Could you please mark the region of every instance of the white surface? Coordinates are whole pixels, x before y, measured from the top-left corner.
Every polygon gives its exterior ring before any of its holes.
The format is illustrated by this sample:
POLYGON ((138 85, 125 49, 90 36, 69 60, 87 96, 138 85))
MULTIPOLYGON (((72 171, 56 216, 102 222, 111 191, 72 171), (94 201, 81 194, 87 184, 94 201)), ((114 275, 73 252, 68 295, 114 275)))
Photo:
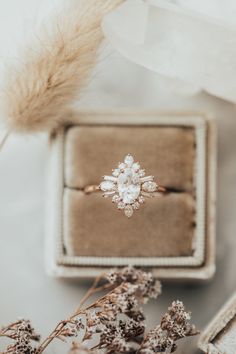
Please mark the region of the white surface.
MULTIPOLYGON (((236 142, 236 114, 234 105, 204 94, 190 98, 186 98, 173 94, 170 82, 161 77, 123 59, 107 45, 106 46, 89 86, 80 101, 79 106, 87 109, 96 108, 125 108, 194 110, 209 112, 215 114, 219 127, 218 211, 217 232, 217 274, 212 282, 204 285, 164 284, 162 296, 147 307, 148 324, 154 326, 170 302, 177 298, 183 300, 188 308, 192 310, 194 322, 202 329, 236 287, 235 269, 236 265, 235 253, 236 241, 235 235, 236 227, 235 211, 236 207, 236 173, 235 164, 236 142)), ((87 288, 88 284, 63 281, 47 278, 44 269, 44 221, 46 161, 47 157, 46 136, 22 137, 11 136, 0 154, 0 284, 0 323, 5 324, 21 316, 31 318, 37 329, 44 335, 48 333, 55 323, 69 314, 77 305, 82 294, 87 288)), ((27 13, 29 1, 23 0, 20 4, 13 0, 7 2, 0 0, 1 45, 2 53, 6 42, 1 42, 8 29, 17 34, 20 25, 6 8, 9 2, 18 16, 24 16, 24 9, 27 13), (4 12, 8 16, 3 25, 1 20, 4 12), (16 10, 21 5, 21 11, 16 10)), ((183 350, 178 352, 189 354, 196 353, 196 339, 188 341, 190 347, 183 345, 183 350)), ((31 6, 36 8, 39 2, 31 0, 31 6)), ((50 354, 56 352, 51 346, 50 354)))

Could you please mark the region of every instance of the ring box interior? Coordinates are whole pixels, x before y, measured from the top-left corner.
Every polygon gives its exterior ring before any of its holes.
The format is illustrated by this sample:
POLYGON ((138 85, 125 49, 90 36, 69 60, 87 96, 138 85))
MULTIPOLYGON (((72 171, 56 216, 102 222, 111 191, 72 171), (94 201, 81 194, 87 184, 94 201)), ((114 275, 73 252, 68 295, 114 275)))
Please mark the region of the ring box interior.
POLYGON ((77 122, 69 126, 62 127, 50 137, 50 177, 49 194, 50 208, 47 239, 47 262, 49 273, 58 276, 73 277, 94 276, 103 269, 107 267, 128 265, 150 267, 161 278, 176 278, 207 279, 214 274, 214 180, 215 148, 213 123, 205 117, 199 115, 163 114, 138 114, 80 113, 77 122), (88 185, 99 185, 103 175, 111 175, 111 171, 123 160, 127 153, 131 153, 148 175, 153 175, 159 184, 168 188, 172 191, 147 200, 139 210, 135 210, 132 217, 128 218, 112 204, 110 198, 103 198, 100 193, 85 194, 83 190, 88 185))
POLYGON ((235 293, 220 310, 212 320, 202 334, 199 340, 199 348, 202 349, 205 353, 212 354, 231 354, 235 353, 236 343, 236 293, 235 293))

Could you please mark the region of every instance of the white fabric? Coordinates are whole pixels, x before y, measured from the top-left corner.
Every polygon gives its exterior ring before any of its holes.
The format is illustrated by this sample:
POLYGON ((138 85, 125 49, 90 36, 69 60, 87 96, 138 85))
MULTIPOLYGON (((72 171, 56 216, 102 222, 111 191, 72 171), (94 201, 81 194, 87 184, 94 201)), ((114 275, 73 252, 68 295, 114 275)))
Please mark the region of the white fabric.
POLYGON ((223 17, 220 13, 221 6, 215 0, 215 5, 210 1, 200 1, 198 7, 196 1, 178 1, 174 3, 163 0, 128 0, 104 18, 103 23, 103 31, 115 49, 132 61, 160 74, 176 80, 174 84, 178 92, 184 81, 184 88, 183 92, 191 94, 203 89, 212 94, 236 103, 236 24, 232 16, 236 11, 236 5, 231 1, 223 17), (231 16, 229 9, 232 9, 231 16))

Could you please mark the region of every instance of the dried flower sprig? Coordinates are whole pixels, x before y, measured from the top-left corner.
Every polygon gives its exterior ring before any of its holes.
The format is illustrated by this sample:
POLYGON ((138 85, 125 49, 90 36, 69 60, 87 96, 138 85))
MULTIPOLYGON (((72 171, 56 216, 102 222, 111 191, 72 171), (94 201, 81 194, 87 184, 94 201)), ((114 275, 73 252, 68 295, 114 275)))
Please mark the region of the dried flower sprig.
POLYGON ((40 339, 40 336, 36 333, 29 320, 21 319, 17 321, 2 329, 0 333, 0 336, 3 337, 3 336, 11 339, 15 342, 14 343, 8 346, 6 350, 6 353, 10 353, 19 354, 24 353, 33 354, 35 353, 37 349, 32 345, 32 341, 36 341, 37 343, 40 339))
POLYGON ((191 318, 190 313, 185 311, 184 304, 180 301, 174 301, 170 307, 168 308, 168 312, 162 317, 161 324, 154 329, 149 332, 141 345, 140 354, 151 354, 165 352, 168 350, 172 353, 178 348, 176 342, 180 339, 188 336, 192 336, 198 333, 194 325, 192 325, 188 322, 191 318))
POLYGON ((73 342, 72 346, 70 350, 70 354, 98 354, 102 353, 107 354, 151 354, 165 352, 168 350, 171 352, 175 351, 177 347, 176 342, 183 337, 197 334, 195 327, 189 324, 190 314, 185 311, 183 304, 179 301, 173 302, 167 313, 162 317, 161 324, 145 335, 145 317, 141 305, 146 303, 149 299, 157 297, 161 292, 161 285, 159 281, 154 279, 152 274, 130 267, 119 269, 115 270, 108 274, 104 274, 96 279, 93 285, 84 297, 75 313, 66 320, 61 321, 46 339, 41 342, 38 346, 34 347, 31 342, 39 340, 39 336, 36 334, 29 321, 19 321, 4 328, 0 332, 0 336, 9 338, 13 341, 2 354, 40 354, 44 352, 48 346, 53 340, 58 339, 65 341, 71 338, 81 337, 80 343, 73 342), (91 304, 85 307, 85 303, 92 294, 106 290, 106 294, 96 300, 91 304))

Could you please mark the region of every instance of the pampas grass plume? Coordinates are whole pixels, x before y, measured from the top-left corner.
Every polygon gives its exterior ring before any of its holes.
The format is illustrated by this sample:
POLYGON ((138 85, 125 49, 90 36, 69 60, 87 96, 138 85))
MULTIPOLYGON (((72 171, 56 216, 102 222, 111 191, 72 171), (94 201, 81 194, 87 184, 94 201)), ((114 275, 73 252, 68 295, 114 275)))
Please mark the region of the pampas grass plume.
POLYGON ((103 16, 109 11, 123 1, 121 0, 71 0, 68 8, 62 15, 52 20, 54 24, 51 31, 43 31, 34 47, 31 45, 26 51, 22 59, 23 65, 18 68, 12 67, 8 68, 3 96, 3 114, 6 120, 7 129, 14 132, 31 133, 35 132, 52 130, 59 124, 63 123, 68 112, 70 105, 77 96, 81 89, 85 86, 96 60, 96 54, 103 38, 101 27, 101 21, 103 16))

